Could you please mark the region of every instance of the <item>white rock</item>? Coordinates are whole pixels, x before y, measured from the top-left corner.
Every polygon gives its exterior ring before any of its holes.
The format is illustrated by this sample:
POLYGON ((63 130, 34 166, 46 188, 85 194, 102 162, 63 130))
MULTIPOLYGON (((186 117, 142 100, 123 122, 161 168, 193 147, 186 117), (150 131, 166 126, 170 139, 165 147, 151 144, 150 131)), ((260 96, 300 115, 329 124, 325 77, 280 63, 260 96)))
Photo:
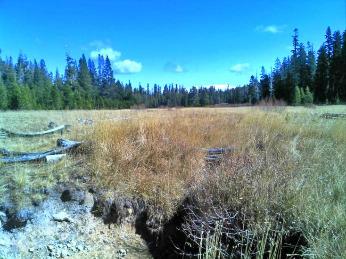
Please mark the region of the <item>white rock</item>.
POLYGON ((68 214, 64 211, 62 211, 56 214, 52 215, 53 220, 60 222, 72 222, 72 220, 68 214))

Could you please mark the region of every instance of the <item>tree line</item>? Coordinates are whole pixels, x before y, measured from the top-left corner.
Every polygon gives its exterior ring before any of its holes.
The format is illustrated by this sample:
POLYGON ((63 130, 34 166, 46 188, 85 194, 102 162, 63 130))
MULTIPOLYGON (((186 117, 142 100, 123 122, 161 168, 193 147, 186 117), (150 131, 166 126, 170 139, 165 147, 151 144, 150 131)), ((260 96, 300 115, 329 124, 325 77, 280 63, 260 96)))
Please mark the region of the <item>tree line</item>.
POLYGON ((97 60, 87 59, 84 54, 79 60, 73 59, 70 55, 66 55, 66 67, 63 74, 49 72, 43 59, 30 61, 21 53, 15 63, 11 56, 3 60, 0 54, 0 109, 77 109, 130 108, 134 106, 140 106, 154 108, 162 106, 175 107, 204 106, 220 104, 255 104, 262 100, 281 100, 291 105, 296 105, 313 103, 320 104, 334 104, 346 102, 346 32, 335 31, 333 34, 329 26, 325 34, 325 41, 316 54, 311 43, 305 44, 299 41, 298 29, 294 30, 292 38, 292 49, 291 54, 281 60, 276 59, 274 68, 267 72, 262 66, 260 77, 251 76, 249 83, 243 86, 221 90, 214 87, 198 87, 194 86, 188 89, 180 85, 168 84, 161 86, 157 84, 133 87, 131 82, 123 83, 115 79, 110 60, 107 56, 99 55, 97 60))

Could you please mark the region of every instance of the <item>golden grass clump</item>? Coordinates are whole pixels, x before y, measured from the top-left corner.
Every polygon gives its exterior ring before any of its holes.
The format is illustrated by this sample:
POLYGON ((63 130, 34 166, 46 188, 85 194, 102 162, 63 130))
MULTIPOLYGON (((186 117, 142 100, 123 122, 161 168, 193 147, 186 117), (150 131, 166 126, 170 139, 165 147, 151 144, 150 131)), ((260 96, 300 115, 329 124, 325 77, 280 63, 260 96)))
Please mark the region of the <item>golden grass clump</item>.
POLYGON ((93 160, 96 179, 101 185, 112 187, 118 191, 144 198, 151 205, 159 207, 165 212, 166 216, 171 216, 179 204, 186 196, 188 187, 198 183, 203 169, 205 152, 201 148, 226 146, 232 143, 231 131, 226 130, 236 124, 237 116, 224 116, 191 112, 185 113, 170 111, 157 116, 144 117, 128 121, 118 122, 107 122, 98 124, 93 135, 95 148, 93 160))

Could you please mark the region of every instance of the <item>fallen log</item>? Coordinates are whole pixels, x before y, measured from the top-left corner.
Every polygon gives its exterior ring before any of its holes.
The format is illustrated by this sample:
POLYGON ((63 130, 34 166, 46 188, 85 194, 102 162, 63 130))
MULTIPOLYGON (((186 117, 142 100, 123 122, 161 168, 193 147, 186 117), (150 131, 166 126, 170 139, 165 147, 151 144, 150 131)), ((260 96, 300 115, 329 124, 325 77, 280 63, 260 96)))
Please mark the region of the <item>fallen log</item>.
POLYGON ((233 152, 237 149, 234 147, 226 147, 224 148, 203 148, 202 150, 206 152, 205 161, 209 163, 217 163, 221 161, 225 154, 228 154, 233 152))
POLYGON ((346 114, 338 113, 325 113, 320 116, 321 118, 330 119, 337 119, 339 118, 346 119, 346 114))
POLYGON ((22 137, 32 137, 39 136, 56 133, 56 132, 60 132, 62 134, 64 130, 69 128, 71 126, 69 125, 63 125, 53 128, 43 131, 35 132, 15 132, 1 128, 0 131, 1 135, 13 136, 22 137))
POLYGON ((225 148, 210 148, 204 149, 202 150, 207 151, 208 155, 217 155, 224 154, 236 151, 234 147, 227 147, 225 148))
POLYGON ((65 154, 78 147, 81 143, 81 142, 66 140, 62 139, 58 139, 57 142, 57 148, 53 149, 43 152, 23 153, 17 152, 9 152, 13 154, 19 153, 21 155, 9 156, 1 158, 0 159, 0 163, 8 163, 29 162, 47 161, 50 160, 50 161, 60 159, 64 156, 54 156, 57 155, 65 154))

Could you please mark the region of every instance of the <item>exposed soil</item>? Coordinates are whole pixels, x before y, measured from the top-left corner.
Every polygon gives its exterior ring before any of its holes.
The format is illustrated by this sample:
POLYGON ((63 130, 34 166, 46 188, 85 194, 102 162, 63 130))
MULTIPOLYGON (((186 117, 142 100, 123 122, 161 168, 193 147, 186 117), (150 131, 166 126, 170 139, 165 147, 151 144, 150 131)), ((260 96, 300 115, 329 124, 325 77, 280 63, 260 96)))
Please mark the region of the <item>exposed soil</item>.
POLYGON ((105 224, 102 218, 96 217, 90 212, 93 205, 93 198, 90 194, 81 192, 73 193, 69 197, 68 192, 57 191, 51 191, 46 201, 38 206, 27 209, 12 215, 7 212, 6 217, 2 211, 2 219, 3 225, 0 229, 0 258, 64 258, 68 257, 75 258, 152 258, 144 241, 135 232, 134 228, 127 224, 118 225, 112 224, 105 224))

